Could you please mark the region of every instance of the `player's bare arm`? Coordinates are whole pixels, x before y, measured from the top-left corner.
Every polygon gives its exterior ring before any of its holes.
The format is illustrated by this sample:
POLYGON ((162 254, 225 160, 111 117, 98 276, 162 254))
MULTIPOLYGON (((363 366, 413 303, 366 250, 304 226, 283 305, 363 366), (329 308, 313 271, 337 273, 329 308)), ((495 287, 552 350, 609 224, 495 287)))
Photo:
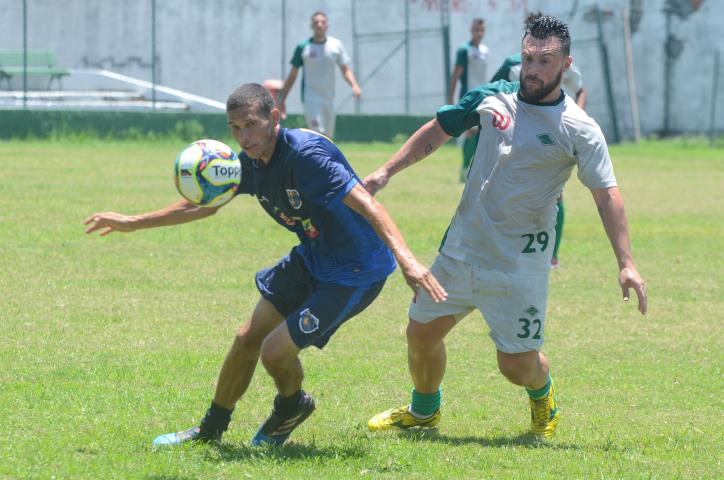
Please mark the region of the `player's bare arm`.
POLYGON ((356 80, 353 72, 348 65, 341 65, 340 67, 342 75, 345 80, 350 86, 352 89, 354 97, 360 98, 362 92, 360 87, 356 80))
POLYGON ((385 187, 391 177, 406 168, 428 156, 451 138, 442 128, 436 119, 433 119, 417 130, 389 161, 369 175, 364 180, 365 187, 372 196, 378 191, 385 187))
POLYGON ((644 315, 647 310, 647 295, 644 281, 638 272, 633 261, 627 219, 625 212, 623 200, 618 187, 612 187, 601 189, 593 189, 592 193, 605 229, 615 254, 619 267, 619 283, 622 289, 624 301, 629 301, 629 289, 633 288, 637 294, 639 311, 644 315))
POLYGON ((121 232, 132 232, 136 230, 181 224, 208 217, 214 214, 221 207, 200 207, 185 200, 181 200, 160 210, 138 215, 127 215, 111 212, 96 213, 85 219, 84 225, 89 225, 85 232, 89 234, 100 230, 101 237, 116 231, 121 232))
POLYGON ((278 94, 278 107, 283 119, 287 118, 286 117, 286 113, 285 102, 289 92, 293 86, 296 80, 298 73, 299 69, 296 67, 292 67, 288 75, 282 88, 278 94))
POLYGON ((444 301, 447 297, 447 293, 428 269, 418 262, 406 244, 400 232, 389 215, 385 207, 374 199, 361 185, 357 184, 345 197, 343 201, 346 205, 365 217, 392 252, 400 266, 401 271, 408 285, 416 292, 418 288, 423 287, 435 302, 444 301))
POLYGON ((576 97, 576 104, 583 109, 585 109, 587 104, 588 93, 586 88, 584 87, 577 92, 576 97))
POLYGON ((451 76, 450 81, 450 85, 447 97, 447 104, 453 104, 454 95, 457 85, 457 83, 461 76, 463 72, 463 67, 456 65, 451 76))

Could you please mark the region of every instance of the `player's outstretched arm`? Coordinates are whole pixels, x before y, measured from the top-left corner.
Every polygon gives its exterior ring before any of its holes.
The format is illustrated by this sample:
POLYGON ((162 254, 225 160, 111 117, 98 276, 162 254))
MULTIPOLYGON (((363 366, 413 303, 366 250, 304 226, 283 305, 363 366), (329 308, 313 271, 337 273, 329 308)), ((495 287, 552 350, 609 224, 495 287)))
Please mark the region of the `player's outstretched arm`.
POLYGON ((435 302, 444 301, 447 297, 447 293, 430 271, 416 260, 384 206, 375 200, 361 185, 357 184, 345 197, 343 201, 346 205, 367 219, 378 234, 391 250, 399 265, 402 273, 408 285, 416 292, 420 287, 425 289, 435 302))
POLYGON ((125 215, 113 212, 96 213, 85 219, 84 225, 89 225, 85 232, 89 234, 98 231, 104 236, 116 231, 121 232, 132 232, 139 229, 151 228, 181 224, 200 219, 213 215, 221 207, 200 207, 185 200, 181 200, 165 208, 139 215, 125 215))
POLYGON ((633 288, 637 294, 639 311, 644 315, 647 310, 647 297, 645 283, 635 267, 632 256, 627 218, 625 212, 623 200, 618 187, 592 189, 592 193, 605 229, 611 243, 619 265, 619 283, 622 289, 624 302, 629 300, 629 289, 633 288))
POLYGON ((407 167, 423 159, 432 153, 451 138, 442 128, 436 118, 428 122, 415 132, 389 161, 367 176, 363 181, 368 192, 372 195, 386 186, 392 176, 407 167))

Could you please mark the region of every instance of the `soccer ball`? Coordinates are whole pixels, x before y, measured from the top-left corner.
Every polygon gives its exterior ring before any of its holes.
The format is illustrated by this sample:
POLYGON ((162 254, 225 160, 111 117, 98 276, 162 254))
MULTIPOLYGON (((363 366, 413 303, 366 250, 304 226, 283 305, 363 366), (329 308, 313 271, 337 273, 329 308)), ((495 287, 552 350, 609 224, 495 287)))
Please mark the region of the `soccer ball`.
POLYGON ((177 190, 186 199, 193 204, 205 207, 215 207, 225 204, 233 197, 241 182, 241 164, 235 152, 228 146, 216 140, 205 139, 194 142, 183 149, 175 160, 174 179, 177 190))

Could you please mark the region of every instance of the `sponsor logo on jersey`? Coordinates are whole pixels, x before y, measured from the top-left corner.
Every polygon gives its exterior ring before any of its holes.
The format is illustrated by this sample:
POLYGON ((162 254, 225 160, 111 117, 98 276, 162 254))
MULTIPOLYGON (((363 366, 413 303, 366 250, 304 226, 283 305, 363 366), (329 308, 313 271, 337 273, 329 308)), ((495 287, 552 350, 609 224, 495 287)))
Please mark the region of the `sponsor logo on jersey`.
POLYGON ((294 189, 286 189, 287 194, 290 205, 295 209, 301 208, 302 204, 302 200, 300 195, 298 191, 294 189))
POLYGON ((532 317, 534 317, 539 312, 534 306, 530 306, 529 308, 524 311, 532 317))
POLYGON ((492 125, 502 131, 506 130, 510 126, 511 120, 510 116, 493 110, 492 114, 493 118, 492 121, 492 125))
POLYGON ((554 145, 556 144, 552 137, 546 133, 542 133, 537 135, 536 136, 542 145, 546 146, 554 145))
POLYGON ((303 333, 308 334, 313 332, 319 329, 319 319, 311 313, 309 307, 300 312, 299 317, 299 325, 300 329, 303 333))

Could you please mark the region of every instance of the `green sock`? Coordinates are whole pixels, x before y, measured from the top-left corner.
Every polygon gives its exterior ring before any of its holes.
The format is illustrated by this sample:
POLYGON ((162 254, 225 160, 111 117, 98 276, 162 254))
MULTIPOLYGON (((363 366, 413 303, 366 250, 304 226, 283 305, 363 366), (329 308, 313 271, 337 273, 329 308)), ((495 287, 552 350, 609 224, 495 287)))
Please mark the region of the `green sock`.
POLYGON ((417 417, 424 418, 431 416, 440 408, 441 402, 441 391, 439 388, 437 392, 431 393, 419 393, 413 387, 412 392, 411 413, 417 417))
POLYGON ((531 399, 539 399, 547 396, 550 390, 551 382, 551 377, 549 373, 547 383, 541 388, 536 390, 532 390, 525 388, 528 394, 531 399))
POLYGON ((562 234, 565 216, 565 211, 563 202, 562 198, 559 198, 557 204, 558 209, 557 213, 556 220, 555 232, 556 234, 553 252, 553 258, 558 258, 558 252, 562 238, 562 234))

